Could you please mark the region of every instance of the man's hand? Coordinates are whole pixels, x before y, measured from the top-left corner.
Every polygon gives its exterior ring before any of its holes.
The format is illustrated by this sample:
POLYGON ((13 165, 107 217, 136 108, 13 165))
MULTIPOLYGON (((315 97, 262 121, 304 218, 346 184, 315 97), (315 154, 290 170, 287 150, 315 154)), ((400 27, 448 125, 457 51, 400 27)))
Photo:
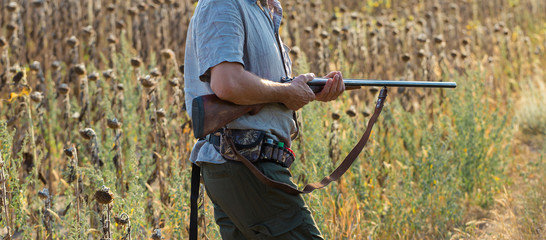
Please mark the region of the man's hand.
POLYGON ((316 98, 316 100, 325 102, 337 99, 339 95, 340 95, 345 91, 345 87, 342 76, 341 72, 337 71, 334 71, 325 76, 324 78, 328 78, 328 80, 323 88, 320 92, 315 94, 316 98))
POLYGON ((283 104, 290 109, 295 111, 301 108, 305 105, 314 100, 315 100, 315 95, 306 82, 312 81, 315 77, 313 73, 308 73, 300 75, 292 80, 288 89, 289 89, 287 97, 282 100, 283 104))

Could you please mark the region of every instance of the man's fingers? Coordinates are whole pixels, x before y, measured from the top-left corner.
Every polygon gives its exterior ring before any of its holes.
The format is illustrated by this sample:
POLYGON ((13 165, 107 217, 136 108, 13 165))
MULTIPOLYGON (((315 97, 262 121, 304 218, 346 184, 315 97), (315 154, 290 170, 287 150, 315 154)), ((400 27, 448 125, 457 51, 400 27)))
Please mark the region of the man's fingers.
MULTIPOLYGON (((326 94, 330 93, 332 89, 333 81, 331 78, 329 79, 328 79, 322 91, 321 92, 321 93, 326 94)), ((329 95, 324 96, 327 98, 328 96, 329 95)))
POLYGON ((327 75, 322 78, 324 78, 328 79, 329 78, 333 78, 336 74, 340 74, 340 72, 338 71, 334 71, 327 74, 327 75))
POLYGON ((336 74, 333 79, 332 81, 332 85, 333 85, 327 99, 329 100, 333 100, 337 98, 344 90, 344 84, 339 74, 336 74))
POLYGON ((306 73, 308 74, 304 74, 304 77, 306 78, 304 78, 306 83, 314 79, 315 76, 314 73, 306 73))
POLYGON ((336 94, 335 98, 339 97, 345 90, 345 86, 343 80, 341 76, 341 74, 337 74, 335 77, 337 78, 337 83, 338 85, 337 90, 338 90, 336 94))
POLYGON ((329 80, 331 84, 330 91, 328 92, 327 99, 328 101, 332 100, 336 98, 338 93, 337 93, 339 85, 338 87, 338 84, 339 80, 337 80, 334 78, 329 80))

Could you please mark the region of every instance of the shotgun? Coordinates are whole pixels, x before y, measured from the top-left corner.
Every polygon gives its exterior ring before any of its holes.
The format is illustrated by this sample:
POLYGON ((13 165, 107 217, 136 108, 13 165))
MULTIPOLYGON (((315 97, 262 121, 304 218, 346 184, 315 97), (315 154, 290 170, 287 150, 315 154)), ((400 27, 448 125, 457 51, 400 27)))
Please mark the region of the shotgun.
MULTIPOLYGON (((252 115, 258 113, 262 108, 264 104, 248 105, 237 105, 233 103, 219 99, 215 94, 205 95, 194 98, 192 102, 192 120, 194 136, 197 138, 203 138, 209 134, 223 127, 230 122, 247 113, 252 115)), ((414 87, 437 88, 454 88, 457 86, 455 82, 440 82, 418 81, 403 81, 381 80, 345 79, 344 84, 347 89, 356 88, 363 86, 394 87, 414 87)), ((328 79, 320 78, 316 78, 306 83, 315 92, 319 92, 326 83, 328 79)), ((280 82, 290 82, 292 78, 283 78, 280 82)))

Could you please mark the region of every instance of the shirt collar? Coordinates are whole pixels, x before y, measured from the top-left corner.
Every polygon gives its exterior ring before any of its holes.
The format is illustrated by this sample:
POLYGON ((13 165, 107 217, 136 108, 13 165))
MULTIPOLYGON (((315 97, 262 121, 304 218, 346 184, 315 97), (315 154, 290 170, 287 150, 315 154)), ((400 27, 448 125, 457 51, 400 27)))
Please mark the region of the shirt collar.
MULTIPOLYGON (((275 31, 278 31, 280 27, 280 25, 282 18, 283 14, 283 10, 279 0, 267 0, 273 21, 275 29, 275 31)), ((261 4, 257 2, 260 0, 247 0, 251 3, 256 4, 261 4)))

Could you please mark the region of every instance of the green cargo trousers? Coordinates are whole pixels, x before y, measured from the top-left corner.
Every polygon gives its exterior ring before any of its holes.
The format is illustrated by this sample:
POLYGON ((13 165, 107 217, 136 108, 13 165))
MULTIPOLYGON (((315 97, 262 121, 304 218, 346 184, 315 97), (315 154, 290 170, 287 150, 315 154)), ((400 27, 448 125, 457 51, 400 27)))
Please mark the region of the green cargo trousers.
MULTIPOLYGON (((207 193, 212 201, 214 208, 215 221, 219 225, 221 235, 223 240, 248 239, 256 240, 269 239, 285 239, 289 240, 302 239, 323 239, 309 210, 300 195, 291 195, 266 185, 256 178, 242 163, 230 161, 222 164, 201 163, 201 170, 207 193)), ((272 162, 260 161, 255 164, 266 176, 274 180, 296 186, 291 180, 291 174, 288 169, 272 162)))

